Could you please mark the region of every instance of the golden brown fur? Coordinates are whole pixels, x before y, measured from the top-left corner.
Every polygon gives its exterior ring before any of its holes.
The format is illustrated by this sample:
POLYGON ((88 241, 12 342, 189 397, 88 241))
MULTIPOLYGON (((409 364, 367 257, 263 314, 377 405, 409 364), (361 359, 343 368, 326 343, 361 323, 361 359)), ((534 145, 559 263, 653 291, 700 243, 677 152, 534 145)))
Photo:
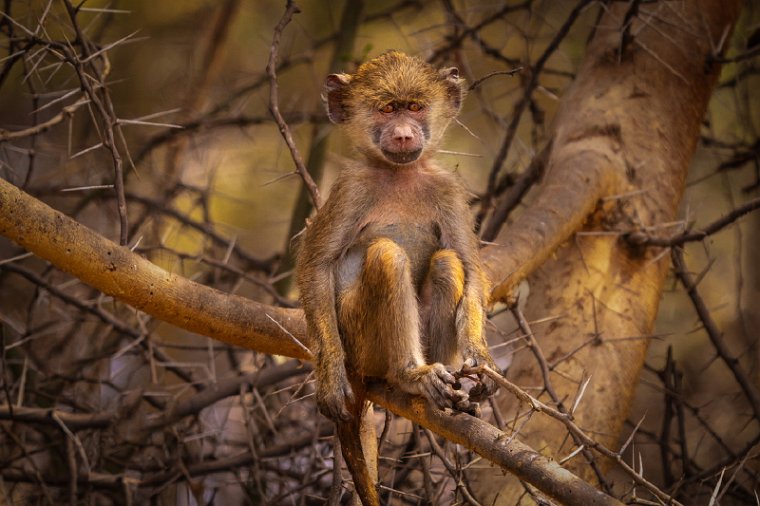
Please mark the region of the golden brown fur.
MULTIPOLYGON (((465 191, 457 176, 438 167, 431 159, 449 122, 458 114, 464 88, 455 69, 435 70, 425 62, 398 52, 388 52, 360 66, 355 75, 332 75, 327 78, 324 97, 330 119, 344 126, 361 156, 341 171, 329 198, 306 231, 298 261, 297 279, 309 332, 316 347, 317 400, 321 411, 338 424, 338 434, 358 491, 365 505, 378 503, 358 441, 359 420, 364 404, 362 381, 367 376, 381 377, 406 392, 424 396, 440 408, 470 409, 468 394, 455 389, 456 381, 450 366, 492 361, 484 338, 484 309, 486 288, 465 191)), ((486 383, 470 393, 482 397, 493 391, 493 383, 486 383)))

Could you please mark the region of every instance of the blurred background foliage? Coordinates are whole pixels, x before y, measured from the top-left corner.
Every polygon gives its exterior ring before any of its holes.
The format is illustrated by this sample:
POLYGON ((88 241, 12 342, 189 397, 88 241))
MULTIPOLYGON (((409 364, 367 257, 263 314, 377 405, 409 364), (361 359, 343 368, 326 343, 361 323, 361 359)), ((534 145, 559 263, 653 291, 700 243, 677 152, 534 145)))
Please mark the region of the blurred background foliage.
MULTIPOLYGON (((107 63, 98 59, 125 142, 120 143, 130 226, 128 245, 166 269, 227 291, 271 303, 293 304, 294 294, 273 286, 291 272, 282 269, 293 211, 301 186, 289 152, 269 112, 269 86, 265 70, 271 49, 273 29, 284 12, 284 1, 202 1, 94 0, 84 2, 77 18, 90 41, 107 50, 107 63)), ((277 366, 281 361, 225 346, 157 322, 102 296, 32 256, 14 259, 25 251, 0 237, 0 320, 3 331, 3 401, 32 406, 64 406, 96 411, 118 405, 132 390, 165 402, 141 408, 146 413, 162 409, 223 376, 277 366), (109 324, 86 308, 102 308, 137 332, 132 335, 109 324), (81 308, 50 292, 51 286, 82 302, 81 308), (9 268, 15 264, 43 279, 42 283, 9 268), (166 353, 157 359, 154 346, 166 353)), ((456 65, 470 83, 493 72, 523 67, 515 76, 495 75, 471 91, 457 124, 451 126, 440 162, 461 174, 477 199, 481 197, 532 66, 555 36, 575 3, 543 1, 401 1, 367 1, 351 52, 338 55, 339 67, 350 72, 361 61, 393 47, 430 60, 437 66, 456 65)), ((647 471, 662 482, 658 459, 662 420, 663 384, 660 372, 669 360, 676 362, 683 396, 730 449, 740 448, 758 432, 726 368, 715 357, 686 296, 672 281, 663 295, 656 331, 631 417, 632 425, 647 414, 635 448, 647 455, 647 471)), ((119 217, 112 190, 98 187, 114 183, 113 157, 100 143, 92 107, 82 106, 60 123, 36 135, 0 142, 0 176, 117 242, 119 217)), ((759 193, 760 60, 753 57, 727 62, 711 104, 682 205, 683 222, 671 224, 673 230, 703 226, 759 193)), ((62 1, 6 0, 2 2, 0 129, 14 132, 44 122, 81 97, 76 72, 45 44, 11 46, 13 37, 74 42, 76 38, 62 1)), ((317 416, 312 401, 298 402, 310 390, 303 377, 260 396, 252 389, 244 400, 220 402, 173 429, 150 456, 105 458, 115 448, 132 444, 119 435, 108 441, 85 441, 86 453, 105 470, 122 471, 133 457, 148 472, 157 472, 180 455, 221 457, 245 447, 253 416, 256 444, 303 431, 306 412, 313 424, 317 416), (258 401, 270 410, 252 411, 258 401)), ((278 71, 280 106, 301 152, 307 159, 315 139, 326 136, 329 145, 321 187, 325 192, 351 147, 327 125, 320 98, 322 82, 329 70, 345 4, 341 1, 301 0, 301 12, 283 32, 278 71)), ((700 289, 728 343, 759 384, 760 276, 760 219, 756 213, 720 233, 687 248, 690 268, 700 274, 700 289)), ((530 106, 522 114, 503 171, 518 176, 546 143, 558 102, 583 56, 585 44, 602 6, 592 1, 548 60, 530 106)), ((294 499, 285 477, 280 488, 255 483, 258 478, 238 473, 244 494, 227 492, 218 483, 178 479, 179 488, 156 487, 151 498, 178 504, 205 502, 228 495, 235 502, 294 499)), ((757 49, 760 20, 756 3, 750 1, 732 36, 730 56, 757 49)), ((731 454, 691 416, 685 428, 690 444, 714 459, 731 454)), ((22 437, 38 443, 57 440, 58 450, 36 463, 44 470, 66 469, 60 439, 25 427, 22 437)), ((24 461, 9 432, 19 428, 8 424, 3 434, 0 467, 24 461)), ((5 497, 45 504, 56 493, 20 489, 5 481, 5 497)), ((491 342, 502 365, 509 364, 510 322, 498 321, 500 333, 491 342)), ((315 497, 329 485, 329 473, 321 476, 309 491, 315 497)), ((322 443, 321 462, 329 470, 329 445, 322 443)), ((295 470, 310 458, 303 452, 290 463, 295 470)), ((96 487, 91 504, 109 503, 96 487)), ((748 461, 757 477, 757 450, 748 461)), ((79 500, 90 493, 80 487, 79 500)))

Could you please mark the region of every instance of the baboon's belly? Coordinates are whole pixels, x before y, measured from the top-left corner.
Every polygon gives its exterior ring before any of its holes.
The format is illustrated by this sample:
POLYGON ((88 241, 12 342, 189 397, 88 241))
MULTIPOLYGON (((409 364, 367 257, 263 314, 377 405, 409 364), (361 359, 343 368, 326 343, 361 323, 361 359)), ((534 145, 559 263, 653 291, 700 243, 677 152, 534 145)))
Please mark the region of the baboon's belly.
POLYGON ((370 223, 363 228, 352 245, 338 263, 336 275, 339 292, 345 289, 357 280, 362 268, 367 248, 375 239, 382 238, 390 239, 403 248, 408 258, 411 277, 412 281, 418 292, 421 288, 428 270, 431 257, 437 250, 441 249, 440 240, 440 232, 438 226, 432 223, 424 224, 409 223, 383 224, 370 223))

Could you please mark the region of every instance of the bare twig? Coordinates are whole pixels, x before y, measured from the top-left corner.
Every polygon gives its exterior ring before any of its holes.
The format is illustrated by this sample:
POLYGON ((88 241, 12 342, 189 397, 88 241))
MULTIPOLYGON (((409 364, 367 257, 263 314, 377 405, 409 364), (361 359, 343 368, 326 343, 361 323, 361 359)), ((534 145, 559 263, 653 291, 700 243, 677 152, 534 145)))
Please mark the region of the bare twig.
POLYGON ((269 59, 266 69, 270 82, 270 103, 269 108, 290 151, 298 173, 302 178, 310 193, 315 208, 320 209, 322 202, 321 195, 316 184, 307 170, 299 151, 296 146, 289 128, 279 110, 278 86, 276 72, 281 35, 284 29, 294 14, 299 13, 300 9, 293 0, 288 0, 285 13, 275 28, 271 46, 269 59))
POLYGON ((683 256, 683 251, 679 248, 672 248, 671 253, 676 277, 680 280, 686 290, 710 340, 718 355, 730 370, 748 401, 756 420, 760 421, 760 392, 755 384, 744 371, 739 361, 730 351, 724 341, 723 335, 718 328, 699 292, 692 276, 687 270, 683 256))
MULTIPOLYGON (((510 310, 517 321, 520 328, 525 335, 529 348, 539 364, 543 380, 544 388, 557 407, 558 411, 570 417, 575 410, 576 405, 571 411, 567 410, 552 384, 550 377, 550 367, 539 345, 527 320, 519 307, 515 305, 510 310)), ((596 460, 590 450, 584 448, 582 452, 595 474, 600 483, 609 494, 611 489, 602 472, 596 460)), ((571 433, 571 435, 578 446, 582 445, 583 441, 571 433)), ((579 402, 578 398, 575 404, 579 402)))
POLYGON ((475 80, 469 85, 468 90, 471 91, 478 87, 485 81, 495 76, 500 75, 505 75, 512 76, 517 73, 522 71, 523 67, 520 66, 510 70, 502 71, 495 71, 491 72, 484 76, 475 80))
POLYGON ((700 241, 722 230, 726 227, 732 224, 745 215, 755 210, 760 209, 760 197, 751 200, 737 207, 730 212, 700 230, 690 232, 686 232, 667 238, 660 238, 652 236, 639 232, 635 232, 627 234, 627 239, 633 243, 639 245, 643 245, 665 247, 672 247, 682 245, 688 242, 700 241))
POLYGON ((564 424, 570 433, 579 441, 588 448, 594 449, 603 455, 614 460, 636 483, 644 487, 655 496, 669 504, 678 505, 682 504, 647 480, 638 472, 624 461, 621 454, 613 451, 588 436, 573 420, 571 415, 564 413, 545 404, 511 382, 500 374, 486 366, 478 366, 470 372, 484 374, 491 378, 522 401, 528 403, 533 410, 546 414, 564 424))
POLYGON ((64 0, 64 4, 82 51, 82 57, 72 50, 67 51, 68 59, 76 71, 79 80, 90 102, 95 105, 102 120, 101 134, 103 138, 103 144, 110 153, 112 158, 114 170, 114 186, 117 197, 117 208, 120 220, 120 245, 126 245, 128 241, 128 221, 124 185, 123 162, 121 154, 117 146, 114 130, 118 128, 118 119, 115 113, 108 90, 103 83, 110 69, 105 53, 100 53, 100 57, 103 61, 103 70, 99 71, 95 64, 94 55, 90 48, 90 44, 82 32, 77 19, 77 10, 69 0, 64 0), (93 73, 99 76, 100 83, 97 89, 91 83, 93 73), (87 72, 86 64, 92 72, 87 72))
POLYGON ((637 16, 639 7, 641 0, 631 0, 631 1, 625 15, 621 28, 621 35, 620 46, 618 50, 618 61, 622 60, 622 59, 625 54, 628 47, 633 40, 633 36, 631 33, 631 28, 633 21, 637 16))
POLYGON ((60 113, 46 121, 37 124, 31 127, 15 131, 9 131, 0 129, 0 142, 19 139, 40 134, 72 117, 79 107, 90 102, 86 99, 80 99, 74 103, 63 108, 60 113))
POLYGON ((460 491, 469 504, 476 506, 480 506, 481 504, 474 496, 463 479, 461 470, 456 467, 447 456, 444 450, 436 440, 434 435, 430 430, 426 429, 424 431, 429 442, 431 448, 435 454, 442 462, 456 484, 456 488, 460 491))

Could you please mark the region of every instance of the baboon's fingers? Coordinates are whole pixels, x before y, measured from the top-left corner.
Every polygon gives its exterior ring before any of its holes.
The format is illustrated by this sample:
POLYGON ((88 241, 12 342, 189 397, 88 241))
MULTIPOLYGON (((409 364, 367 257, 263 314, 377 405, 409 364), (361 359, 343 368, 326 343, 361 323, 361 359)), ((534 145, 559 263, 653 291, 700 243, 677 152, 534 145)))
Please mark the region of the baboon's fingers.
POLYGON ((425 373, 418 378, 419 388, 419 393, 424 396, 438 408, 443 409, 454 406, 448 390, 454 391, 444 380, 440 378, 437 372, 434 368, 429 368, 425 373))
POLYGON ((470 400, 478 401, 482 401, 493 394, 498 390, 498 384, 489 377, 483 375, 479 375, 479 383, 472 387, 469 393, 470 400))
POLYGON ((455 381, 451 385, 454 390, 460 390, 462 387, 462 385, 457 376, 457 375, 460 371, 459 369, 453 368, 455 367, 449 365, 445 365, 446 371, 454 377, 455 381))
POLYGON ((457 382, 454 376, 450 373, 440 364, 433 364, 430 368, 429 372, 422 379, 421 377, 426 396, 438 407, 442 409, 455 407, 459 403, 465 401, 468 397, 466 393, 453 387, 457 382))
POLYGON ((424 394, 434 405, 440 409, 453 406, 451 400, 447 397, 439 386, 434 384, 434 381, 425 381, 423 385, 424 394))
POLYGON ((436 370, 436 372, 443 385, 443 391, 446 397, 455 403, 468 399, 468 395, 464 391, 460 390, 461 386, 454 376, 447 371, 436 370), (458 384, 460 388, 456 388, 458 384))
POLYGON ((441 380, 445 383, 450 385, 454 385, 458 382, 454 374, 441 364, 434 364, 430 367, 432 367, 434 371, 441 380))
POLYGON ((469 398, 475 401, 481 401, 488 397, 489 393, 485 385, 478 383, 472 387, 469 392, 469 398))
POLYGON ((435 397, 438 406, 445 407, 451 406, 452 402, 449 390, 453 390, 436 374, 430 374, 427 384, 431 396, 435 397))

